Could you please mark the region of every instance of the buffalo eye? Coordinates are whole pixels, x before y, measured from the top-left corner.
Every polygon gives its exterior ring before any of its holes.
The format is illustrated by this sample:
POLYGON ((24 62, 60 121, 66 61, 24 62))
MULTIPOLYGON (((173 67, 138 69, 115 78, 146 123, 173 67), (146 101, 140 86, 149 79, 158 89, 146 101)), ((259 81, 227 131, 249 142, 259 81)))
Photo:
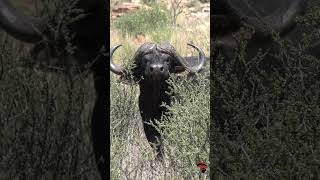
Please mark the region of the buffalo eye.
POLYGON ((142 64, 145 64, 143 65, 147 64, 148 60, 147 58, 143 58, 142 60, 142 64))

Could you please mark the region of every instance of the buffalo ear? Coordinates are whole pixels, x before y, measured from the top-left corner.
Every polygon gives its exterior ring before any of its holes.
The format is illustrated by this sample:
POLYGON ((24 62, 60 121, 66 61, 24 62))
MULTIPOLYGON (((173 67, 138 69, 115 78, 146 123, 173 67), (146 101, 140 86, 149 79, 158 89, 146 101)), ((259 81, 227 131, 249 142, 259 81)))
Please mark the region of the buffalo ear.
POLYGON ((187 70, 186 69, 179 61, 177 55, 174 55, 174 60, 171 62, 173 62, 172 65, 172 71, 170 72, 178 74, 180 73, 182 73, 187 70))
POLYGON ((140 70, 138 65, 134 64, 132 68, 131 69, 126 71, 126 73, 122 74, 118 80, 118 82, 125 84, 132 85, 136 84, 141 80, 141 76, 142 76, 140 72, 142 71, 140 70))
POLYGON ((180 65, 178 65, 174 67, 174 73, 181 73, 185 71, 186 69, 182 66, 180 65))

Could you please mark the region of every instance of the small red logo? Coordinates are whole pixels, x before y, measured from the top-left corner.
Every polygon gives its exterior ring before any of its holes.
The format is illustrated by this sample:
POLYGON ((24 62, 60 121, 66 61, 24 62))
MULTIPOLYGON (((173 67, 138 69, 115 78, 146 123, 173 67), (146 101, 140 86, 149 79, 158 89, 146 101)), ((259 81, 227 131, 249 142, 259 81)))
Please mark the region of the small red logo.
POLYGON ((206 163, 202 161, 200 161, 196 163, 197 167, 199 168, 202 173, 206 173, 205 172, 208 167, 206 163))

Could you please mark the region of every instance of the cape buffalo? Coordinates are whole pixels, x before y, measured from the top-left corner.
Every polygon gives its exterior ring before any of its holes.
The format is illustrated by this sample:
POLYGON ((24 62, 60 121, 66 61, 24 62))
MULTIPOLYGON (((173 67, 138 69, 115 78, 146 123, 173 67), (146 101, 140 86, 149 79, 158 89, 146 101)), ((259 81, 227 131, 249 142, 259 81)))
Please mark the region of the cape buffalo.
MULTIPOLYGON (((222 74, 227 71, 226 65, 233 59, 240 59, 240 53, 244 52, 241 57, 245 59, 257 59, 257 65, 253 67, 266 74, 266 81, 260 82, 268 85, 268 74, 275 72, 279 72, 280 77, 285 70, 285 65, 277 59, 277 54, 281 52, 278 40, 285 40, 295 45, 299 44, 304 32, 311 32, 311 29, 307 29, 297 23, 297 17, 304 14, 309 3, 308 0, 281 0, 261 1, 250 0, 246 1, 238 0, 216 0, 214 4, 212 17, 213 27, 213 44, 214 55, 212 61, 214 70, 212 72, 214 88, 212 99, 212 118, 211 129, 218 128, 223 132, 227 131, 231 134, 230 122, 237 118, 232 115, 232 110, 228 109, 226 99, 231 94, 223 89, 225 84, 220 81, 213 74, 218 71, 222 74), (259 52, 262 52, 262 55, 256 58, 259 52), (220 54, 223 60, 217 58, 220 54)), ((250 95, 257 93, 255 84, 250 81, 248 77, 244 77, 241 87, 249 92, 238 92, 243 95, 242 100, 250 95)), ((320 54, 319 43, 315 43, 315 47, 306 48, 303 53, 319 58, 320 54)), ((240 75, 245 73, 240 66, 234 65, 232 71, 232 75, 240 75)), ((264 126, 262 122, 257 122, 257 128, 264 126)), ((214 142, 212 139, 211 144, 211 149, 214 149, 214 142)), ((210 158, 213 163, 213 155, 211 152, 210 158)), ((214 171, 212 166, 212 178, 214 171)), ((230 136, 231 140, 234 136, 230 136)), ((241 133, 241 126, 239 130, 241 133)))
POLYGON ((110 70, 115 74, 127 77, 132 75, 134 80, 139 83, 140 90, 139 103, 139 108, 142 119, 144 123, 143 124, 145 134, 150 144, 156 144, 157 158, 161 160, 163 157, 163 145, 161 142, 160 134, 153 125, 146 124, 149 122, 155 123, 155 120, 161 120, 161 117, 168 109, 160 105, 164 104, 170 105, 172 98, 173 97, 166 92, 170 92, 170 87, 166 80, 168 79, 171 73, 179 73, 188 70, 192 73, 200 71, 204 64, 206 59, 204 52, 198 47, 192 44, 188 44, 197 50, 199 54, 199 57, 182 57, 178 54, 173 46, 166 43, 164 44, 144 43, 136 52, 133 59, 134 63, 134 67, 131 72, 127 71, 122 67, 114 64, 112 57, 113 54, 121 45, 116 46, 110 49, 110 70))
MULTIPOLYGON (((62 55, 56 53, 50 44, 55 43, 54 35, 50 29, 50 23, 54 24, 58 22, 50 22, 50 17, 37 18, 28 16, 19 11, 7 0, 0 0, 0 27, 13 37, 24 42, 34 43, 36 47, 31 51, 36 59, 38 54, 51 49, 49 58, 68 58, 67 63, 73 59, 74 59, 80 64, 92 64, 91 69, 94 74, 94 82, 96 93, 96 97, 95 104, 92 116, 92 138, 96 161, 102 179, 107 179, 107 168, 108 163, 106 160, 108 156, 107 151, 109 147, 108 132, 109 129, 107 123, 108 116, 106 111, 108 99, 106 93, 108 89, 108 77, 106 71, 107 68, 105 59, 101 52, 102 47, 106 47, 108 45, 107 38, 107 1, 103 0, 80 0, 73 4, 75 9, 78 9, 74 13, 82 9, 85 16, 83 16, 79 19, 68 24, 64 30, 65 33, 69 32, 73 37, 70 41, 75 48, 73 54, 63 53, 62 55)), ((60 39, 58 43, 63 51, 67 45, 67 41, 60 39)))

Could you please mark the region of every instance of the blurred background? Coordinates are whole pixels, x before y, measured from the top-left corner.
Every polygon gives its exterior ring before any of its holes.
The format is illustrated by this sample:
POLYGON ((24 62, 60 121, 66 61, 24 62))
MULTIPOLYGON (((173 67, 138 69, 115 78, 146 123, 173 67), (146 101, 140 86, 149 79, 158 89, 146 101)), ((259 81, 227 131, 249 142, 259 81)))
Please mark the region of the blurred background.
MULTIPOLYGON (((85 70, 80 73, 74 74, 59 68, 53 71, 49 71, 45 68, 48 62, 35 62, 30 56, 28 52, 33 45, 21 42, 14 39, 0 29, 0 148, 0 180, 15 179, 45 179, 49 180, 64 179, 69 179, 94 180, 99 178, 96 168, 90 135, 91 116, 95 98, 95 94, 91 75, 85 70)), ((51 1, 45 0, 10 0, 20 10, 30 15, 40 16, 47 13, 56 14, 54 17, 59 18, 61 14, 64 14, 72 1, 60 0, 51 1), (53 11, 47 11, 46 6, 50 8, 53 11)), ((58 34, 62 34, 57 30, 58 34)), ((63 49, 66 47, 58 47, 63 49)))

